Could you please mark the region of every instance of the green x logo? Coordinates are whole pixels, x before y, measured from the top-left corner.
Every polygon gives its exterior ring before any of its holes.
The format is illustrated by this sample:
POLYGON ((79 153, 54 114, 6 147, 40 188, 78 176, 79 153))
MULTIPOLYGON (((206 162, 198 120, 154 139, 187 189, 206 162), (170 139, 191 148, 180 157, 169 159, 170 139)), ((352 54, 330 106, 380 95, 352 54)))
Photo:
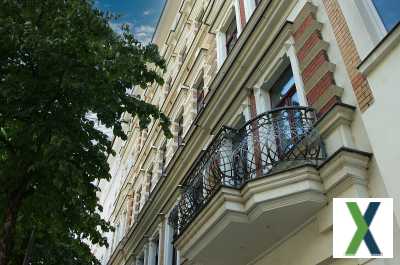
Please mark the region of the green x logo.
POLYGON ((370 202, 364 216, 362 215, 360 210, 356 202, 347 202, 347 206, 357 227, 357 229, 346 251, 346 255, 353 256, 357 253, 362 241, 364 241, 370 251, 371 255, 380 255, 382 254, 371 232, 369 228, 376 213, 379 207, 380 202, 370 202))

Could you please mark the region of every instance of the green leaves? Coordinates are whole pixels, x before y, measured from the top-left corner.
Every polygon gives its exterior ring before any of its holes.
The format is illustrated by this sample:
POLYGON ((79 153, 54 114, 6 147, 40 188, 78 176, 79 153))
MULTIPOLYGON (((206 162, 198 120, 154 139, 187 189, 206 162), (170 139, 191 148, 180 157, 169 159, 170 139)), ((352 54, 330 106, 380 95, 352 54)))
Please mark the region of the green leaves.
MULTIPOLYGON (((110 139, 102 132, 96 129, 95 124, 86 116, 90 112, 95 113, 101 123, 113 129, 114 136, 126 139, 120 120, 123 113, 128 112, 139 118, 141 128, 146 128, 153 119, 158 119, 166 136, 171 137, 169 119, 156 107, 126 93, 132 87, 145 88, 154 83, 163 84, 160 74, 166 66, 155 45, 145 46, 136 41, 127 28, 119 36, 110 29, 109 22, 114 16, 93 9, 91 1, 72 0, 68 1, 17 1, 5 0, 0 3, 0 205, 0 237, 11 250, 7 253, 9 264, 21 264, 31 232, 35 228, 35 241, 30 264, 98 264, 86 243, 108 245, 101 233, 114 229, 98 215, 102 210, 95 195, 98 189, 93 183, 98 180, 110 178, 107 156, 113 152, 110 139), (14 194, 23 194, 17 202, 17 215, 11 228, 4 226, 6 213, 16 199, 14 194), (13 235, 11 239, 6 239, 2 236, 9 232, 13 235)), ((7 251, 0 247, 0 254, 7 251)))

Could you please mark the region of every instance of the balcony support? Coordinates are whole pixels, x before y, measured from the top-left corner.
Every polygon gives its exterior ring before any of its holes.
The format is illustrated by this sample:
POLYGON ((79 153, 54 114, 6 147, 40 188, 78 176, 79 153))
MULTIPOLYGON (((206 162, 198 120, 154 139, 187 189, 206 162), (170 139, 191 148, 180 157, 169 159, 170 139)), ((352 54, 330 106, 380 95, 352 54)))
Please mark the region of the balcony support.
MULTIPOLYGON (((236 248, 241 245, 240 242, 232 242, 228 239, 230 234, 242 239, 252 246, 259 246, 260 250, 255 248, 253 258, 260 251, 266 249, 280 239, 280 235, 273 239, 268 237, 269 229, 277 229, 284 234, 288 234, 304 222, 326 204, 326 199, 318 172, 313 166, 304 166, 299 168, 278 173, 266 178, 258 178, 246 183, 241 190, 222 186, 209 203, 184 232, 176 239, 175 244, 182 254, 189 260, 196 264, 217 264, 217 258, 227 254, 225 253, 216 253, 211 250, 213 246, 222 244, 226 245, 226 249, 236 248), (257 238, 266 238, 263 246, 256 244, 257 238), (286 216, 292 216, 288 220, 286 216), (289 214, 295 212, 294 216, 289 214), (252 239, 254 243, 249 243, 252 239)), ((227 264, 245 264, 249 261, 238 251, 231 251, 231 258, 236 260, 227 260, 227 264)))

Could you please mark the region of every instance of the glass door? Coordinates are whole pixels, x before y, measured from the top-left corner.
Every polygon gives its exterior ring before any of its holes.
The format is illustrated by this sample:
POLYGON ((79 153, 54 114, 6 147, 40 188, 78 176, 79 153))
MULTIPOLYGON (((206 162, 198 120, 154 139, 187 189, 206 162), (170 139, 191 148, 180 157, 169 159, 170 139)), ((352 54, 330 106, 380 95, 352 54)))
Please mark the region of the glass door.
POLYGON ((302 112, 293 107, 300 106, 299 97, 294 80, 291 67, 289 66, 281 75, 272 88, 270 94, 272 110, 275 110, 272 115, 274 129, 276 141, 276 151, 278 159, 282 159, 285 155, 299 139, 299 138, 303 133, 300 124, 302 121, 302 112))

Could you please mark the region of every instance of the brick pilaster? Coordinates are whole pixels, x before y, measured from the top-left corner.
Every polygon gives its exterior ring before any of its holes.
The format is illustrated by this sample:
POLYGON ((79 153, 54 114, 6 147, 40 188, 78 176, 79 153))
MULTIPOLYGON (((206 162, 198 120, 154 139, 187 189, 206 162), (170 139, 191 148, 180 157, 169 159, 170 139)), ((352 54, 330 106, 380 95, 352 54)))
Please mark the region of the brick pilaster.
POLYGON ((317 110, 320 115, 324 113, 334 104, 341 101, 341 97, 343 92, 342 88, 336 85, 334 77, 335 65, 330 62, 327 52, 329 45, 322 37, 321 32, 323 25, 316 20, 317 7, 309 2, 307 2, 295 20, 293 26, 294 31, 293 36, 295 43, 296 52, 299 62, 301 73, 305 88, 306 97, 309 104, 317 110))
POLYGON ((361 62, 359 55, 344 16, 338 3, 337 0, 323 0, 323 2, 333 29, 334 33, 344 61, 347 71, 350 77, 354 92, 361 111, 365 111, 374 101, 373 94, 366 78, 358 71, 357 67, 361 62))

